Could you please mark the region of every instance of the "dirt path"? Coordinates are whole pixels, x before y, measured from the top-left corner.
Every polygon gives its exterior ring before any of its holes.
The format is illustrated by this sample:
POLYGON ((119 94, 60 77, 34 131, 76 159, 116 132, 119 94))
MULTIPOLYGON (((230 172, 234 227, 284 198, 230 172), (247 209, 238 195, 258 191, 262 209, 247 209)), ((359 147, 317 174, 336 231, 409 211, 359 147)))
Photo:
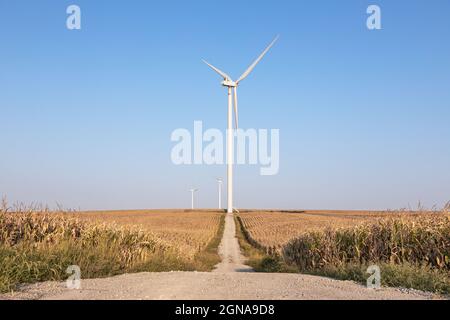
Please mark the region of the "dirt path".
POLYGON ((236 229, 235 222, 233 214, 227 214, 225 218, 225 224, 223 237, 219 247, 219 254, 222 258, 222 262, 217 265, 214 271, 218 273, 241 272, 250 272, 254 270, 248 266, 244 265, 245 259, 242 255, 240 249, 238 241, 236 237, 236 229))
POLYGON ((326 278, 297 274, 273 274, 252 272, 251 268, 245 265, 235 233, 235 223, 232 215, 226 215, 224 234, 219 250, 222 260, 213 272, 177 272, 126 274, 110 278, 82 280, 82 288, 78 290, 67 289, 64 282, 49 282, 32 285, 24 286, 17 293, 4 295, 0 295, 0 299, 18 299, 97 300, 112 299, 116 300, 143 299, 156 300, 160 299, 203 300, 211 299, 224 300, 241 300, 262 299, 266 300, 289 299, 306 299, 310 300, 321 299, 343 299, 347 300, 376 299, 432 299, 440 297, 418 291, 389 288, 378 290, 368 289, 354 282, 333 280, 326 278))

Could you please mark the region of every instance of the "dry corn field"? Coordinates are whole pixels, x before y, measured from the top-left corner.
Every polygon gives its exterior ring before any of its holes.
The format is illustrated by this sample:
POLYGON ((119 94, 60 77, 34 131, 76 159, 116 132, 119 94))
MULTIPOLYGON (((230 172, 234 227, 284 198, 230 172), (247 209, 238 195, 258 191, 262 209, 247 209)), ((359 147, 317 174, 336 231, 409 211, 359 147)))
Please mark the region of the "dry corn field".
POLYGON ((97 223, 106 223, 136 228, 140 229, 155 236, 162 243, 166 246, 178 251, 186 257, 193 258, 195 254, 204 249, 216 235, 218 230, 222 213, 211 211, 206 211, 162 210, 143 210, 141 211, 106 211, 84 212, 77 213, 72 215, 80 220, 93 221, 97 223))
POLYGON ((257 257, 262 253, 254 253, 253 265, 257 270, 265 272, 298 272, 366 283, 368 267, 375 264, 379 269, 382 276, 381 281, 383 286, 411 288, 445 294, 450 294, 450 220, 449 207, 448 203, 443 210, 429 211, 420 210, 413 212, 404 210, 380 212, 345 212, 317 211, 293 212, 253 211, 241 213, 238 218, 240 224, 244 226, 243 233, 247 241, 255 247, 264 250, 267 257, 258 261, 257 257))
POLYGON ((321 232, 309 232, 293 239, 283 248, 283 255, 287 261, 295 263, 302 270, 324 269, 330 266, 337 266, 347 263, 363 264, 368 263, 389 263, 397 265, 408 263, 418 266, 425 265, 435 269, 450 270, 450 216, 445 214, 417 214, 415 215, 405 215, 380 219, 376 221, 349 228, 331 228, 321 232))
POLYGON ((263 249, 269 253, 280 252, 283 246, 292 239, 307 232, 324 230, 328 228, 334 228, 353 227, 385 217, 399 216, 400 212, 379 211, 375 212, 363 211, 300 211, 296 212, 268 211, 251 211, 247 212, 243 212, 238 216, 245 229, 246 235, 249 241, 254 245, 263 249))
POLYGON ((198 212, 170 211, 132 211, 114 212, 58 213, 46 211, 26 210, 10 210, 4 205, 0 210, 0 292, 13 290, 18 284, 52 280, 60 280, 66 277, 66 268, 71 265, 79 266, 84 278, 101 277, 124 273, 146 271, 197 270, 204 271, 209 270, 221 260, 214 249, 218 244, 219 232, 223 217, 222 213, 210 211, 198 212))

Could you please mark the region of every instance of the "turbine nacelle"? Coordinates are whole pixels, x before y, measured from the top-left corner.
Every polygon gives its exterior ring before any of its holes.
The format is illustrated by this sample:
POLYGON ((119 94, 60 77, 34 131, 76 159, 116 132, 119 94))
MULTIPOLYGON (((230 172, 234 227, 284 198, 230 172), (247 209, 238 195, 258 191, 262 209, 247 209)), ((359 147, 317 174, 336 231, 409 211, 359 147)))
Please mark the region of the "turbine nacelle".
POLYGON ((225 79, 222 83, 223 86, 228 87, 237 87, 238 85, 237 83, 231 80, 227 79, 225 79))

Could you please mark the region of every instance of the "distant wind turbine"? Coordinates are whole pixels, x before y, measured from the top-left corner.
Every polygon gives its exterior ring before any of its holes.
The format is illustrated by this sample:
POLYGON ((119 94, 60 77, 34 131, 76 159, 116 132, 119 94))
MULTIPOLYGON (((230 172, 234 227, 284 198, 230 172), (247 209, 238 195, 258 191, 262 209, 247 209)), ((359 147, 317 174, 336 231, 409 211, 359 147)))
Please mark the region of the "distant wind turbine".
POLYGON ((217 178, 216 180, 218 183, 218 207, 220 211, 222 208, 221 201, 222 195, 221 197, 222 189, 223 179, 221 178, 217 178))
POLYGON ((194 193, 198 191, 200 189, 192 189, 188 190, 191 192, 191 208, 193 211, 194 207, 194 193))
POLYGON ((220 75, 224 79, 222 85, 228 88, 228 119, 227 142, 227 213, 233 213, 233 161, 234 157, 233 150, 233 140, 234 132, 232 127, 233 117, 233 95, 234 97, 234 103, 235 125, 236 129, 238 129, 238 107, 237 88, 240 82, 246 78, 272 47, 278 39, 278 35, 262 53, 238 79, 237 81, 233 81, 229 75, 210 64, 207 61, 203 60, 208 66, 220 75))

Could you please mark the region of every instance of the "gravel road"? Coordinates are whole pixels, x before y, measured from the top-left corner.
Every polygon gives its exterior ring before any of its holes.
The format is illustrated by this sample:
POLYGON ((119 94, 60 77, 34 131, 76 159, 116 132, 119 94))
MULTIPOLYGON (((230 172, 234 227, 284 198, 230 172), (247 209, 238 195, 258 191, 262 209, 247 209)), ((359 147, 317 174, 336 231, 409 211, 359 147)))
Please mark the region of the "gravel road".
POLYGON ((220 244, 218 252, 222 259, 222 262, 217 265, 214 272, 218 273, 241 272, 251 272, 253 271, 250 267, 245 265, 245 258, 242 256, 238 240, 236 237, 236 229, 234 217, 232 214, 227 214, 225 218, 225 224, 223 237, 220 244))
POLYGON ((368 289, 358 284, 348 281, 341 281, 320 277, 298 274, 282 274, 256 273, 249 267, 244 265, 245 261, 241 254, 238 241, 235 235, 235 223, 232 215, 227 214, 225 224, 224 235, 219 248, 219 253, 222 258, 222 262, 216 266, 214 272, 177 272, 126 274, 110 278, 82 280, 82 288, 78 290, 67 289, 64 282, 48 282, 24 286, 16 293, 4 295, 0 295, 0 299, 87 300, 98 300, 111 299, 115 300, 144 299, 170 299, 203 300, 207 299, 228 300, 234 299, 239 300, 262 299, 266 300, 291 299, 306 299, 310 300, 323 299, 341 299, 350 300, 373 299, 377 300, 396 299, 439 299, 436 295, 413 290, 406 290, 391 288, 383 288, 379 290, 368 289))

